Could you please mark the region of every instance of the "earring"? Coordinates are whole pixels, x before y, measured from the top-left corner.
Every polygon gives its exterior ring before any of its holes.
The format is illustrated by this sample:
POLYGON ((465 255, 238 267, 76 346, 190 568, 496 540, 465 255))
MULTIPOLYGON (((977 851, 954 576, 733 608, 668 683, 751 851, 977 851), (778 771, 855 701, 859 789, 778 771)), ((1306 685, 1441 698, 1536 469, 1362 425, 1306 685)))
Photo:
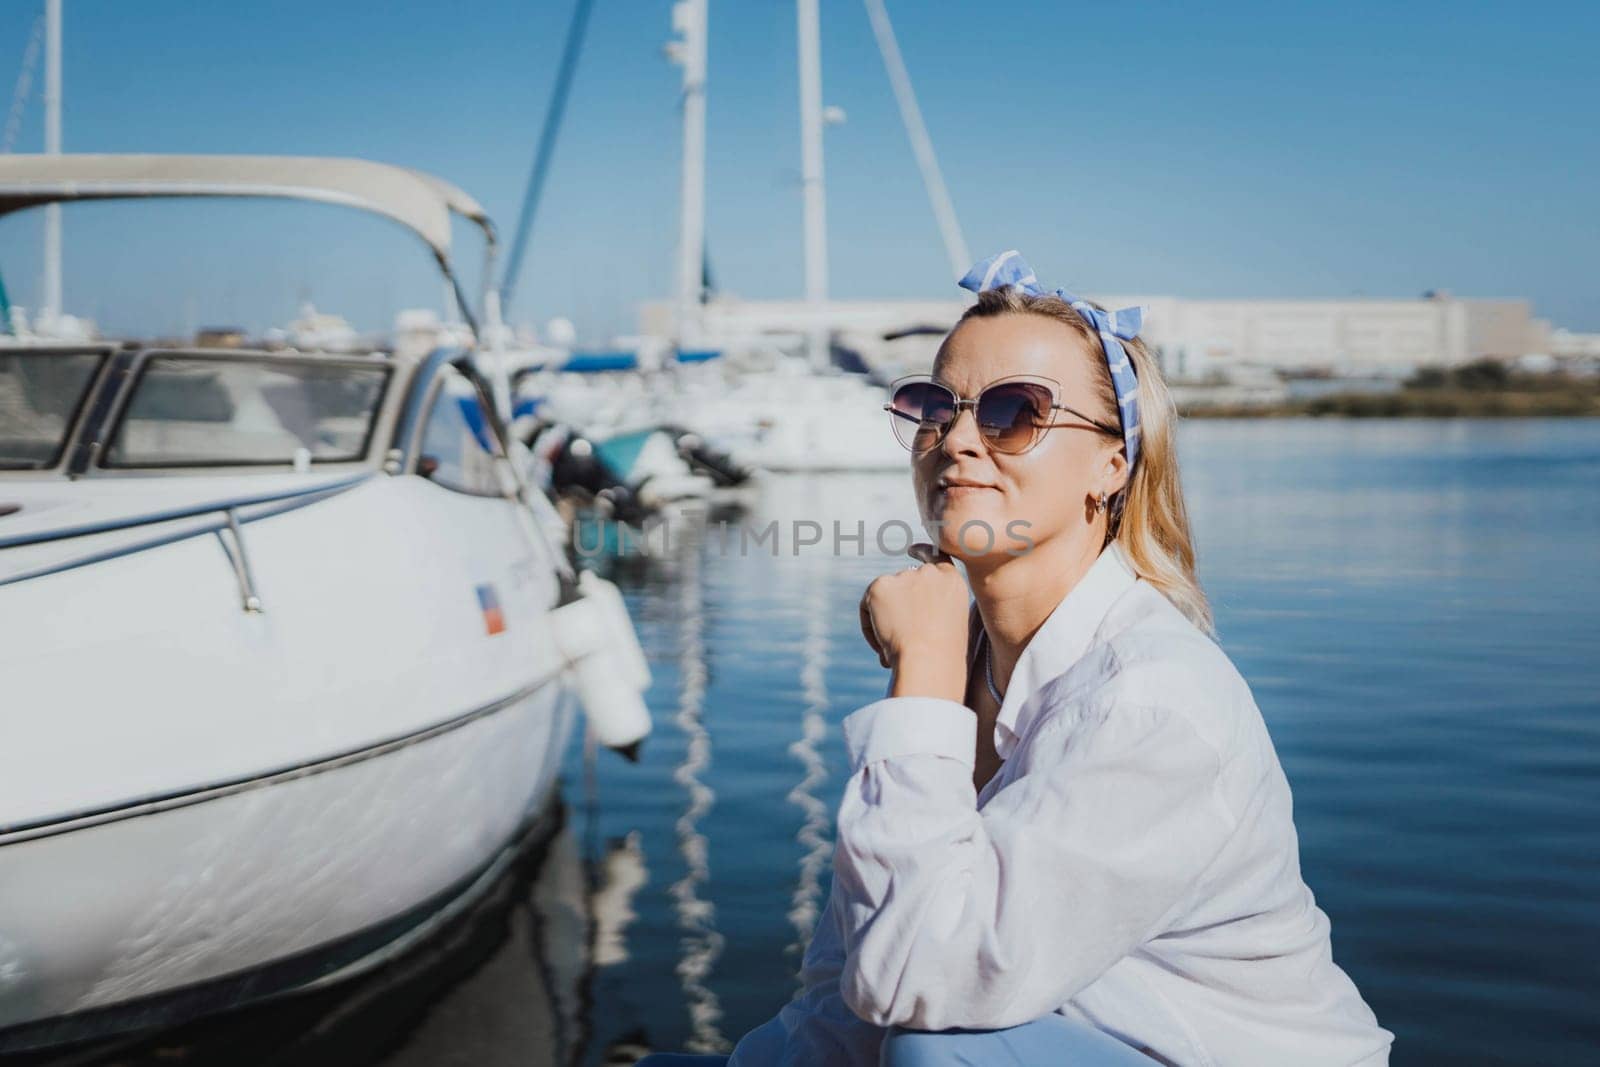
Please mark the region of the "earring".
POLYGON ((1097 514, 1102 513, 1107 509, 1107 496, 1103 490, 1099 495, 1096 502, 1095 509, 1097 514))

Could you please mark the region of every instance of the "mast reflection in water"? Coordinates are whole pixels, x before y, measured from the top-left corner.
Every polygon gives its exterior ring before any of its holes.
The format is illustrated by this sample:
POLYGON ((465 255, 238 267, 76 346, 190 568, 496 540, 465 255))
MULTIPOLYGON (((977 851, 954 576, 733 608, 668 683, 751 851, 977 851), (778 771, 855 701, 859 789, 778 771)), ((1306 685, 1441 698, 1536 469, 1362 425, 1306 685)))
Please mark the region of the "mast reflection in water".
POLYGON ((711 764, 711 737, 702 720, 708 673, 705 659, 701 548, 699 536, 684 538, 679 605, 680 690, 675 724, 687 740, 683 760, 672 775, 688 800, 675 826, 676 841, 686 869, 670 890, 682 935, 683 954, 676 967, 693 1026, 685 1046, 692 1052, 722 1052, 730 1047, 718 1028, 722 1015, 721 1005, 707 982, 725 941, 715 926, 715 905, 698 894, 710 882, 709 842, 698 826, 715 802, 715 792, 699 777, 711 764))

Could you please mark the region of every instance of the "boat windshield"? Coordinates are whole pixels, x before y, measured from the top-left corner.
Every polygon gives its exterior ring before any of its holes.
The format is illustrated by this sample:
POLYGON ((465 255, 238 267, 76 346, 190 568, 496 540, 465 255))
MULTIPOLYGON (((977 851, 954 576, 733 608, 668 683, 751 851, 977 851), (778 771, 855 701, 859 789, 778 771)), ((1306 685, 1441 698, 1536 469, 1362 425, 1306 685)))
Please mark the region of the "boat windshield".
POLYGON ((100 352, 7 352, 0 349, 0 469, 33 470, 50 468, 58 463, 77 414, 105 356, 100 352))
POLYGON ((150 357, 144 364, 114 432, 103 465, 110 467, 159 467, 291 464, 302 458, 312 463, 360 460, 365 456, 390 372, 386 365, 359 365, 322 358, 247 357, 167 354, 150 357))

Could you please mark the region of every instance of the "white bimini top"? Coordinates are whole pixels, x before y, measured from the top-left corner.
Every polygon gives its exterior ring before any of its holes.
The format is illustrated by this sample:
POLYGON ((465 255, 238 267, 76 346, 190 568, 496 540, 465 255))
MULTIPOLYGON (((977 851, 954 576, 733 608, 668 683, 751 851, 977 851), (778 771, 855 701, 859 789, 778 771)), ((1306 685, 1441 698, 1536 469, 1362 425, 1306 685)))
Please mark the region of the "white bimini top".
POLYGON ((1113 543, 1055 609, 1027 646, 1014 670, 994 731, 1003 766, 979 794, 972 787, 977 717, 960 703, 934 698, 890 697, 857 710, 843 722, 852 771, 839 812, 832 893, 804 959, 801 991, 775 1018, 744 1037, 732 1058, 735 1066, 876 1064, 885 1027, 1003 1029, 1055 1012, 1096 1027, 1161 1062, 1188 1067, 1339 1067, 1386 1064, 1391 1038, 1331 956, 1328 921, 1301 878, 1289 787, 1248 686, 1221 650, 1150 584, 1137 578, 1113 543))

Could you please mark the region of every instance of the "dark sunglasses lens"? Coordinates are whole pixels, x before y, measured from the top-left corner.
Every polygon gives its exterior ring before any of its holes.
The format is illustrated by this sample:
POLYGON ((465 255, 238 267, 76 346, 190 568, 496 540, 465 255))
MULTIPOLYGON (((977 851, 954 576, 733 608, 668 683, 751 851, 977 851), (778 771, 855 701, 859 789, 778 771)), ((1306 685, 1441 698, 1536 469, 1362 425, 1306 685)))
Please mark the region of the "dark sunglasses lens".
POLYGON ((1014 382, 994 385, 981 394, 977 407, 977 417, 981 432, 992 448, 1004 452, 1018 452, 1026 450, 1033 442, 1038 427, 1047 421, 1053 396, 1047 387, 1034 383, 1014 382))
POLYGON ((951 420, 954 407, 952 394, 944 388, 929 382, 911 382, 898 387, 891 398, 891 420, 896 436, 903 446, 914 452, 925 452, 934 448, 951 420))

